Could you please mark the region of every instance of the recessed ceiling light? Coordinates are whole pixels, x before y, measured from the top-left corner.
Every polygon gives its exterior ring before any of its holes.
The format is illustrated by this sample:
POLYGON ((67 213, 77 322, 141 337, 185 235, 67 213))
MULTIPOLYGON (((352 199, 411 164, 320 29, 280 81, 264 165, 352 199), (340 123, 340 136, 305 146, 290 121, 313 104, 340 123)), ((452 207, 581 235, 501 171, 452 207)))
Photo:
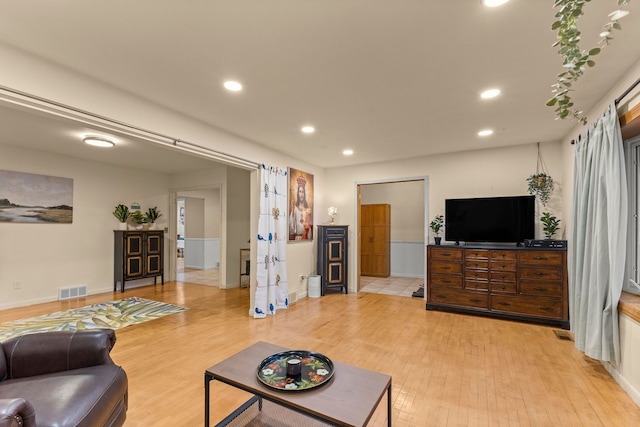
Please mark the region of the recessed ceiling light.
POLYGON ((508 2, 510 0, 483 0, 483 5, 487 7, 497 7, 502 5, 508 2))
POLYGON ((235 92, 241 91, 243 87, 242 88, 242 84, 236 81, 224 81, 224 86, 227 90, 235 92))
POLYGON ((499 95, 502 92, 498 89, 494 89, 491 89, 483 91, 480 96, 481 96, 482 99, 490 99, 495 97, 499 95))
POLYGON ((114 147, 115 143, 111 140, 107 138, 100 136, 88 136, 83 138, 83 142, 89 145, 97 147, 106 148, 114 147))
POLYGON ((493 130, 489 129, 488 129, 478 132, 479 137, 480 136, 488 136, 492 134, 493 134, 493 130))
POLYGON ((310 126, 306 125, 308 126, 303 126, 301 129, 302 132, 306 134, 310 134, 315 132, 315 128, 312 126, 310 126))
POLYGON ((344 150, 343 151, 343 155, 348 156, 352 155, 355 152, 351 149, 346 149, 344 150))

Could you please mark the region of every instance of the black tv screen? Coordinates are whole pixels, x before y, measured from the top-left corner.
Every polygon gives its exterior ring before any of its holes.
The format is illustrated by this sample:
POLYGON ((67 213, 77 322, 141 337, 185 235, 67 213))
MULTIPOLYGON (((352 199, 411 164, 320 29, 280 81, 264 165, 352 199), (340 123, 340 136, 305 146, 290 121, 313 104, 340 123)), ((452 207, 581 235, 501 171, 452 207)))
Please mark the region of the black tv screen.
POLYGON ((489 242, 520 243, 527 239, 533 239, 535 232, 535 196, 516 196, 512 197, 471 198, 461 199, 445 199, 445 240, 460 242, 489 242))

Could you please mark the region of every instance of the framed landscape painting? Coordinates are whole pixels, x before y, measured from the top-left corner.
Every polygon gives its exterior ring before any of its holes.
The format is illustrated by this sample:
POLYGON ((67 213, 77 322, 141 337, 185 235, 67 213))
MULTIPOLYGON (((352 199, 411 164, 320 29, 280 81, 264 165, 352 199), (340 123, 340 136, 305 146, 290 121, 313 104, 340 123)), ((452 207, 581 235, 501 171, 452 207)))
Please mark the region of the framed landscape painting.
POLYGON ((288 219, 289 229, 289 242, 302 241, 308 241, 313 240, 313 198, 314 192, 313 179, 313 175, 290 167, 289 170, 289 211, 288 219))
POLYGON ((73 179, 10 171, 0 170, 0 222, 33 223, 72 223, 73 213, 73 179))

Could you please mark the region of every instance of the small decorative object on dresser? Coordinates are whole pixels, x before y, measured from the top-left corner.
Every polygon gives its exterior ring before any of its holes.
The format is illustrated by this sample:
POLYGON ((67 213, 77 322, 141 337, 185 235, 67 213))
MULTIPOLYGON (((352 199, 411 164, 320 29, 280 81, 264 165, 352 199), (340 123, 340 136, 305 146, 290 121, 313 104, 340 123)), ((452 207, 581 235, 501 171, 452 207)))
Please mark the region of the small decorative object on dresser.
POLYGON ((335 218, 337 215, 337 207, 332 206, 328 208, 328 214, 330 218, 330 225, 335 225, 335 218))
POLYGON ((436 215, 429 225, 431 229, 435 234, 434 240, 436 245, 440 245, 441 241, 441 237, 439 237, 439 233, 444 224, 444 216, 440 214, 441 215, 436 215))

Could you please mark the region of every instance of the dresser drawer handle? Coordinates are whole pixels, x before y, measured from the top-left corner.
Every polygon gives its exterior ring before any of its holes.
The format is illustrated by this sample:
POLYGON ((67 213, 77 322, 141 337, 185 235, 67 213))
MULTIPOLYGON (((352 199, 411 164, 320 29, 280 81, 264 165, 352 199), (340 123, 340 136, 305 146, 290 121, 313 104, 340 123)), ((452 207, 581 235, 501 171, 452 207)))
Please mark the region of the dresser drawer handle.
POLYGON ((549 289, 545 288, 540 288, 537 287, 533 288, 533 290, 543 292, 545 292, 549 289))
POLYGON ((479 299, 470 299, 470 302, 479 303, 483 301, 479 299))
POLYGON ((452 267, 444 266, 440 268, 443 270, 450 270, 451 268, 452 267))
POLYGON ((548 258, 540 256, 535 256, 534 259, 537 260, 545 260, 548 258))
POLYGON ((534 272, 533 274, 537 276, 542 276, 546 274, 542 272, 537 271, 539 272, 534 272))
POLYGON ((451 254, 449 253, 443 253, 440 255, 445 256, 451 256, 451 254))
POLYGON ((506 306, 510 306, 512 304, 505 302, 498 302, 498 305, 506 306))
POLYGON ((540 307, 541 310, 546 311, 553 311, 553 308, 551 307, 540 307))
POLYGON ((451 280, 446 279, 441 281, 444 283, 451 283, 451 280))
POLYGON ((446 296, 441 294, 437 294, 436 297, 444 299, 446 299, 446 296))

